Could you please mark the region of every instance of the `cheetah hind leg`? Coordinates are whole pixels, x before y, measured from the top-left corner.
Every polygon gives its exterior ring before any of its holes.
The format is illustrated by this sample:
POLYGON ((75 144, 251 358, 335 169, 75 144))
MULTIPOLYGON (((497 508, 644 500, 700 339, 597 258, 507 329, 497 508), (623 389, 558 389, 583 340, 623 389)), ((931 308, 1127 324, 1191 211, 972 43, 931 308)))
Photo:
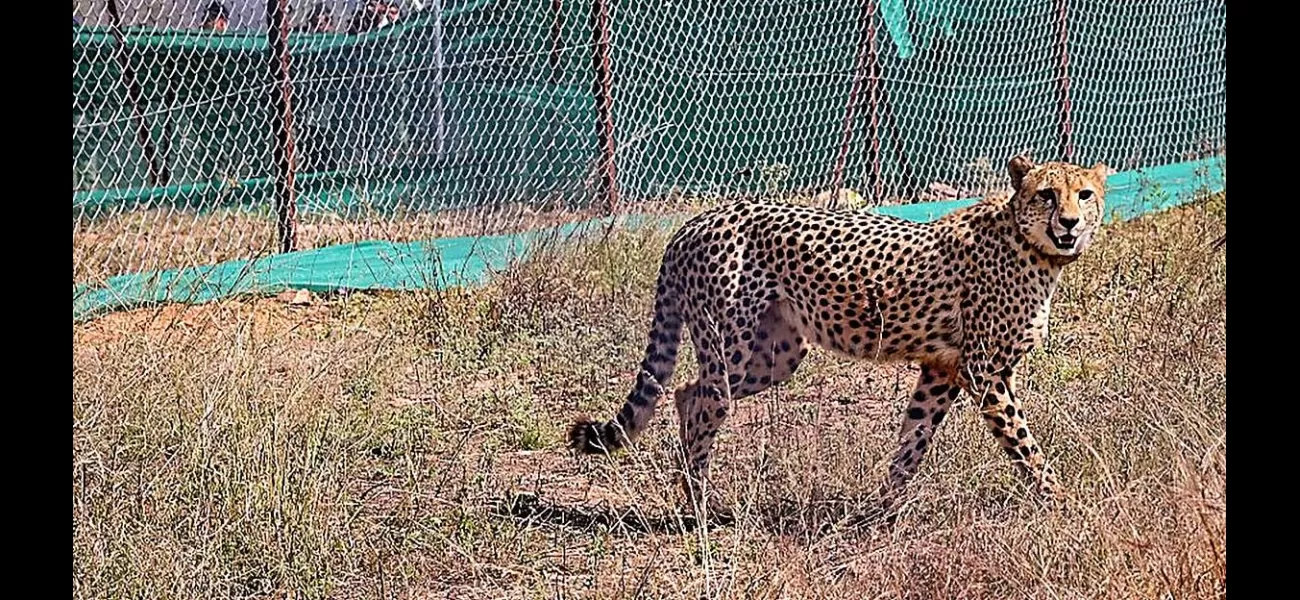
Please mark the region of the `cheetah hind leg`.
POLYGON ((708 479, 708 457, 701 461, 692 457, 694 447, 699 444, 702 414, 696 411, 696 406, 715 405, 719 404, 714 398, 708 397, 701 401, 700 396, 716 395, 716 390, 707 393, 702 390, 700 382, 696 380, 677 389, 674 396, 680 427, 679 431, 685 462, 680 482, 691 512, 705 515, 705 518, 717 524, 729 524, 734 522, 734 513, 725 503, 708 479))
POLYGON ((890 466, 888 479, 881 491, 883 510, 891 521, 899 498, 908 481, 914 476, 933 437, 942 423, 953 402, 959 396, 961 389, 953 371, 936 365, 922 365, 919 377, 908 405, 904 412, 899 435, 898 448, 890 466))
MULTIPOLYGON (((698 452, 703 444, 712 445, 712 437, 730 412, 730 402, 759 393, 790 378, 808 352, 809 344, 796 329, 782 318, 780 306, 773 304, 761 317, 749 336, 740 335, 737 342, 748 346, 748 352, 741 352, 742 363, 737 360, 738 348, 731 347, 727 381, 730 389, 730 399, 723 396, 720 390, 702 387, 699 379, 675 391, 675 401, 681 427, 680 433, 688 458, 686 473, 682 480, 685 495, 697 506, 705 508, 714 520, 726 523, 735 520, 732 511, 724 505, 714 489, 709 489, 707 478, 711 452, 707 448, 702 455, 698 452), (739 363, 744 365, 743 371, 736 368, 739 363)), ((707 366, 701 368, 702 377, 707 377, 709 370, 707 366)))
POLYGON ((730 413, 733 390, 739 391, 752 355, 751 345, 745 338, 752 338, 768 306, 752 306, 749 311, 742 300, 741 307, 725 329, 717 327, 718 322, 705 314, 690 320, 690 331, 699 367, 699 379, 675 392, 675 400, 679 418, 681 441, 685 462, 684 481, 687 497, 696 513, 718 522, 731 522, 733 515, 711 484, 709 475, 715 439, 730 413))

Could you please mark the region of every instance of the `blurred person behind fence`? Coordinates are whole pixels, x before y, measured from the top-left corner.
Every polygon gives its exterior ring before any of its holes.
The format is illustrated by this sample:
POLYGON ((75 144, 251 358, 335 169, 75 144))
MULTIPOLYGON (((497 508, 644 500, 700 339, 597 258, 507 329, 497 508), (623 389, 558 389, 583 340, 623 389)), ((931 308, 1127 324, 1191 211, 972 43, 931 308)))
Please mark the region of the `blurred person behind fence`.
POLYGON ((208 30, 219 33, 223 33, 227 31, 229 23, 228 11, 224 3, 218 0, 215 0, 207 6, 201 27, 208 30))
POLYGON ((309 13, 304 28, 308 31, 316 33, 324 33, 333 32, 335 28, 331 9, 323 2, 317 2, 312 7, 309 13))
POLYGON ((400 17, 400 6, 395 2, 388 2, 381 0, 369 0, 355 13, 348 33, 357 34, 381 29, 396 22, 400 17))

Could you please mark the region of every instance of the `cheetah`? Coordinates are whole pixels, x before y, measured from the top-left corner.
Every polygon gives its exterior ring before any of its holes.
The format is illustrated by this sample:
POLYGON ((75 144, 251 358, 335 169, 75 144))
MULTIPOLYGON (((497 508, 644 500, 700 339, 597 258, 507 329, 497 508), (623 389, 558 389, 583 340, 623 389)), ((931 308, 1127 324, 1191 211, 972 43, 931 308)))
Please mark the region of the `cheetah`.
POLYGON ((898 446, 881 489, 886 505, 916 472, 933 436, 962 390, 975 400, 988 429, 1030 485, 1049 500, 1060 492, 1058 480, 1028 426, 1026 414, 1016 394, 1015 367, 1044 336, 1053 294, 1063 269, 1087 250, 1103 216, 1106 165, 1084 167, 1056 161, 1038 165, 1019 155, 1007 163, 1013 191, 994 195, 928 224, 881 215, 745 200, 707 210, 684 224, 668 243, 658 275, 649 340, 633 389, 614 418, 604 423, 581 417, 568 428, 568 446, 579 453, 605 453, 627 446, 645 430, 674 372, 682 330, 689 331, 699 363, 699 377, 674 393, 685 463, 683 483, 689 500, 706 510, 728 513, 707 485, 712 447, 735 402, 790 379, 813 344, 842 356, 878 362, 905 361, 920 365, 920 375, 904 413, 898 446))

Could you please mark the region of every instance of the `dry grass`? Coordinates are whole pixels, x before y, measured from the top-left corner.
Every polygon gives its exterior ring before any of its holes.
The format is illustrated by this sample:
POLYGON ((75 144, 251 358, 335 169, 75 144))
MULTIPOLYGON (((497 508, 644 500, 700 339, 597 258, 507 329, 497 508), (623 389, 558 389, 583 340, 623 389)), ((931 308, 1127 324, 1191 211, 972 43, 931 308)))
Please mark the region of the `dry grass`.
POLYGON ((643 340, 653 278, 666 235, 644 230, 551 251, 506 272, 492 286, 467 292, 353 295, 296 307, 266 299, 119 313, 74 328, 73 597, 516 598, 1223 598, 1226 594, 1226 247, 1212 248, 1226 229, 1226 204, 1221 197, 1105 230, 1090 254, 1069 270, 1054 309, 1050 341, 1027 362, 1022 394, 1038 434, 1072 496, 1059 508, 1041 507, 1024 489, 969 405, 953 413, 912 487, 913 498, 893 527, 867 519, 915 371, 905 367, 872 367, 814 354, 790 384, 743 402, 719 443, 718 482, 736 502, 740 518, 733 528, 701 528, 680 507, 671 468, 675 418, 667 401, 639 450, 612 459, 572 459, 561 449, 562 426, 579 411, 611 415, 626 394, 643 340))

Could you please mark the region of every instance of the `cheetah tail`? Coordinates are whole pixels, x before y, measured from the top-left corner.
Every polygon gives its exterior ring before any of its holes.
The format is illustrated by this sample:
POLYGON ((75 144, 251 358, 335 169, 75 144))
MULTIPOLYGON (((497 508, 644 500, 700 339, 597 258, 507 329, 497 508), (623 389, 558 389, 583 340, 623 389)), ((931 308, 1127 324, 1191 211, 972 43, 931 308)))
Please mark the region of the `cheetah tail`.
POLYGON ((577 419, 568 430, 568 447, 582 454, 595 454, 612 452, 627 445, 639 436, 653 416, 656 405, 670 382, 676 365, 681 335, 682 322, 672 302, 667 298, 661 282, 655 305, 655 312, 645 356, 635 384, 622 407, 611 421, 601 422, 585 417, 577 419))
POLYGON ((571 424, 567 434, 568 446, 573 450, 582 454, 595 454, 605 452, 611 452, 623 446, 616 434, 616 430, 604 423, 588 417, 580 417, 571 424))

